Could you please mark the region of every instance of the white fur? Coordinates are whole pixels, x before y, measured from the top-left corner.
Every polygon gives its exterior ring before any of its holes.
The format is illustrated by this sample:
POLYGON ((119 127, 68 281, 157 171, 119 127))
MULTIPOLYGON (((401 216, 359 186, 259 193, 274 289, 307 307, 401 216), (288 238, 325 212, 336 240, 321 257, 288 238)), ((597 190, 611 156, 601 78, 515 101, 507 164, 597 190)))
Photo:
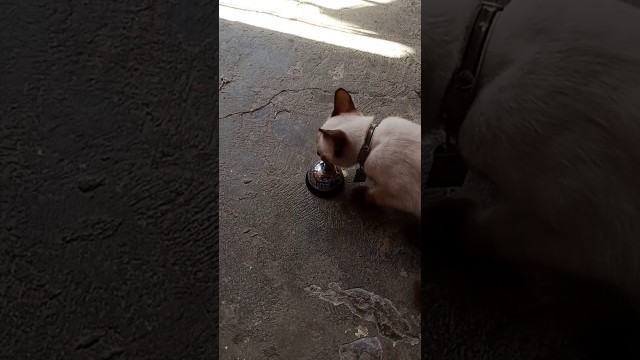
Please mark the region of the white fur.
MULTIPOLYGON (((617 0, 512 0, 499 19, 490 41, 481 76, 481 89, 462 127, 459 141, 462 153, 471 166, 483 173, 498 186, 503 202, 487 215, 506 234, 491 245, 498 254, 515 259, 538 261, 579 274, 613 283, 640 296, 640 10, 617 0)), ((460 40, 472 18, 477 1, 455 0, 430 0, 422 4, 427 7, 422 33, 427 42, 425 71, 429 71, 429 83, 423 84, 430 104, 429 109, 423 109, 427 124, 437 126, 438 105, 447 82, 460 58, 463 45, 460 40)))
MULTIPOLYGON (((378 205, 391 207, 414 214, 419 218, 421 214, 421 130, 420 125, 398 117, 387 117, 381 121, 375 130, 371 143, 371 151, 364 165, 367 176, 375 183, 375 187, 369 190, 378 205)), ((334 159, 331 143, 325 140, 323 134, 318 133, 317 148, 319 155, 337 166, 348 167, 357 164, 358 153, 363 144, 370 125, 373 121, 374 117, 351 113, 329 118, 321 129, 341 130, 346 133, 349 140, 349 144, 343 156, 334 159)))

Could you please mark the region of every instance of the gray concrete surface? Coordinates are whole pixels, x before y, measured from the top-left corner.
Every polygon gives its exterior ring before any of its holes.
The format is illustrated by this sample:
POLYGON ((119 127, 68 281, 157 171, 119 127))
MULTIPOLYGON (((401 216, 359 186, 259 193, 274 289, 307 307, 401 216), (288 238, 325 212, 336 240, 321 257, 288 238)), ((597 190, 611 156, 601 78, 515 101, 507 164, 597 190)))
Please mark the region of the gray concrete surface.
MULTIPOLYGON (((399 115, 420 123, 420 1, 402 0, 383 4, 359 2, 373 6, 335 10, 310 4, 305 7, 365 30, 377 32, 375 37, 403 44, 415 50, 415 55, 402 58, 392 58, 325 43, 236 21, 220 20, 220 359, 418 359, 420 355, 420 317, 412 302, 412 283, 420 274, 420 256, 401 234, 407 220, 403 215, 392 212, 361 211, 347 197, 354 171, 349 171, 346 192, 330 200, 317 199, 305 188, 304 175, 315 160, 315 133, 332 110, 333 91, 340 86, 352 91, 357 108, 380 119, 392 115, 399 115)), ((244 4, 229 0, 220 4, 242 8, 244 4)))
POLYGON ((0 236, 0 359, 214 359, 217 353, 216 270, 217 127, 216 114, 216 35, 214 6, 198 6, 193 2, 37 2, 8 0, 0 8, 0 236))

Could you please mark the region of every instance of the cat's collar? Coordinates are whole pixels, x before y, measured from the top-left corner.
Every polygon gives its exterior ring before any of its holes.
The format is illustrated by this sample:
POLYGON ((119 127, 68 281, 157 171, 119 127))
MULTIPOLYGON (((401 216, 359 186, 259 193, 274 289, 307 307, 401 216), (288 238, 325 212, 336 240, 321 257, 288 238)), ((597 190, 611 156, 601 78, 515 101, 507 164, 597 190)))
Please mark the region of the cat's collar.
POLYGON ((361 148, 357 159, 359 166, 354 177, 354 182, 363 182, 366 180, 367 176, 364 170, 364 164, 371 150, 371 142, 373 134, 378 124, 372 122, 369 127, 366 136, 364 143, 361 148))
POLYGON ((466 45, 460 64, 450 80, 443 99, 440 113, 447 137, 447 145, 455 145, 462 124, 474 100, 480 85, 478 80, 493 28, 504 6, 489 0, 484 0, 478 7, 474 21, 467 34, 466 45))
MULTIPOLYGON (((444 126, 446 137, 445 142, 436 147, 427 181, 427 188, 453 188, 463 186, 468 172, 468 165, 457 150, 458 137, 461 127, 479 89, 480 85, 478 80, 492 31, 504 6, 488 0, 483 0, 477 9, 474 21, 468 31, 465 48, 460 64, 450 80, 443 98, 440 111, 441 120, 444 126)), ((509 1, 502 0, 501 2, 506 5, 509 1)))

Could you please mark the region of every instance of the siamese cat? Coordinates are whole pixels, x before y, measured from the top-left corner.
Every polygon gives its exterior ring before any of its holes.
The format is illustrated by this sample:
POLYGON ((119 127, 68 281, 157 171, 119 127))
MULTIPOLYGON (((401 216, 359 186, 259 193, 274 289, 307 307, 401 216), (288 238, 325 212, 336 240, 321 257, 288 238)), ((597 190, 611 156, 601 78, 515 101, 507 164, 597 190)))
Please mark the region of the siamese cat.
MULTIPOLYGON (((352 193, 356 200, 382 207, 387 207, 413 214, 419 219, 421 215, 421 129, 420 125, 398 117, 388 117, 381 120, 375 129, 370 144, 370 151, 363 167, 366 174, 375 184, 375 186, 356 186, 352 193)), ((316 142, 318 156, 324 161, 342 167, 349 167, 358 163, 358 156, 367 136, 370 126, 374 120, 374 116, 365 116, 357 110, 349 93, 340 87, 334 94, 334 109, 331 116, 317 132, 316 142)))
MULTIPOLYGON (((465 248, 473 253, 513 263, 527 263, 540 265, 613 286, 640 301, 640 9, 617 0, 511 0, 498 19, 490 37, 480 76, 480 89, 461 127, 458 141, 460 153, 470 167, 488 178, 500 194, 494 207, 473 212, 464 241, 465 248)), ((480 0, 430 0, 422 4, 426 9, 422 24, 426 61, 423 65, 427 81, 421 85, 425 88, 428 107, 422 110, 427 127, 441 127, 438 115, 445 89, 463 53, 467 29, 472 23, 480 0)))

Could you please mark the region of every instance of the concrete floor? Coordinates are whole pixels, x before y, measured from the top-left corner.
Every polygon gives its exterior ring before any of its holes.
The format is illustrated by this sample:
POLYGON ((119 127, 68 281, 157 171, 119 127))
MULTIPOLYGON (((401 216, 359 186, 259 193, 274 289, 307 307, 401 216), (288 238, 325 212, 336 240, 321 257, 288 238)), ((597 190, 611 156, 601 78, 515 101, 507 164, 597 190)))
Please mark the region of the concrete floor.
MULTIPOLYGON (((220 359, 419 359, 421 345, 426 359, 588 359, 633 358, 619 355, 639 350, 632 347, 633 321, 625 319, 618 303, 601 300, 600 289, 552 274, 529 275, 507 267, 467 264, 461 259, 438 258, 438 254, 425 250, 423 287, 428 295, 423 308, 425 338, 419 339, 420 316, 412 305, 411 286, 420 273, 420 254, 408 244, 401 231, 407 219, 396 213, 362 212, 348 200, 348 191, 332 200, 320 200, 309 193, 304 184, 304 174, 315 160, 315 132, 331 111, 333 92, 340 86, 352 91, 357 108, 379 119, 396 114, 420 123, 420 2, 404 0, 383 3, 355 0, 341 3, 374 5, 336 10, 325 7, 339 2, 312 0, 301 2, 281 0, 271 8, 240 0, 224 0, 221 7, 220 33, 220 359), (339 47, 319 40, 323 37, 309 30, 295 35, 300 23, 334 19, 351 24, 343 38, 325 40, 343 44, 339 47), (352 49, 367 45, 366 38, 351 39, 354 33, 396 42, 412 48, 416 54, 397 58, 352 49), (240 10, 253 5, 254 13, 240 10), (285 19, 294 16, 298 23, 285 19), (234 21, 224 20, 234 14, 234 21)), ((460 195, 490 202, 493 189, 485 180, 471 173, 460 195)), ((423 140, 429 152, 442 136, 436 131, 423 140)))
MULTIPOLYGON (((379 120, 395 114, 420 123, 420 1, 400 0, 387 4, 359 1, 372 6, 335 10, 317 5, 288 2, 308 11, 317 11, 315 19, 323 19, 322 14, 352 25, 351 32, 366 34, 367 29, 378 34, 368 36, 398 43, 414 49, 415 55, 396 58, 356 50, 298 36, 225 19, 221 10, 220 33, 220 359, 418 359, 420 355, 420 317, 412 302, 412 284, 420 273, 420 256, 401 234, 407 217, 393 212, 362 212, 348 198, 353 171, 349 171, 345 193, 329 200, 320 199, 309 193, 304 183, 305 172, 316 161, 315 134, 332 110, 333 91, 341 86, 352 92, 357 107, 379 120)), ((247 4, 228 0, 220 5, 241 8, 247 4)))
POLYGON ((10 0, 2 3, 0 69, 0 271, 0 359, 104 359, 214 359, 216 354, 216 255, 217 140, 215 85, 216 28, 212 27, 214 7, 185 2, 27 2, 10 0))

